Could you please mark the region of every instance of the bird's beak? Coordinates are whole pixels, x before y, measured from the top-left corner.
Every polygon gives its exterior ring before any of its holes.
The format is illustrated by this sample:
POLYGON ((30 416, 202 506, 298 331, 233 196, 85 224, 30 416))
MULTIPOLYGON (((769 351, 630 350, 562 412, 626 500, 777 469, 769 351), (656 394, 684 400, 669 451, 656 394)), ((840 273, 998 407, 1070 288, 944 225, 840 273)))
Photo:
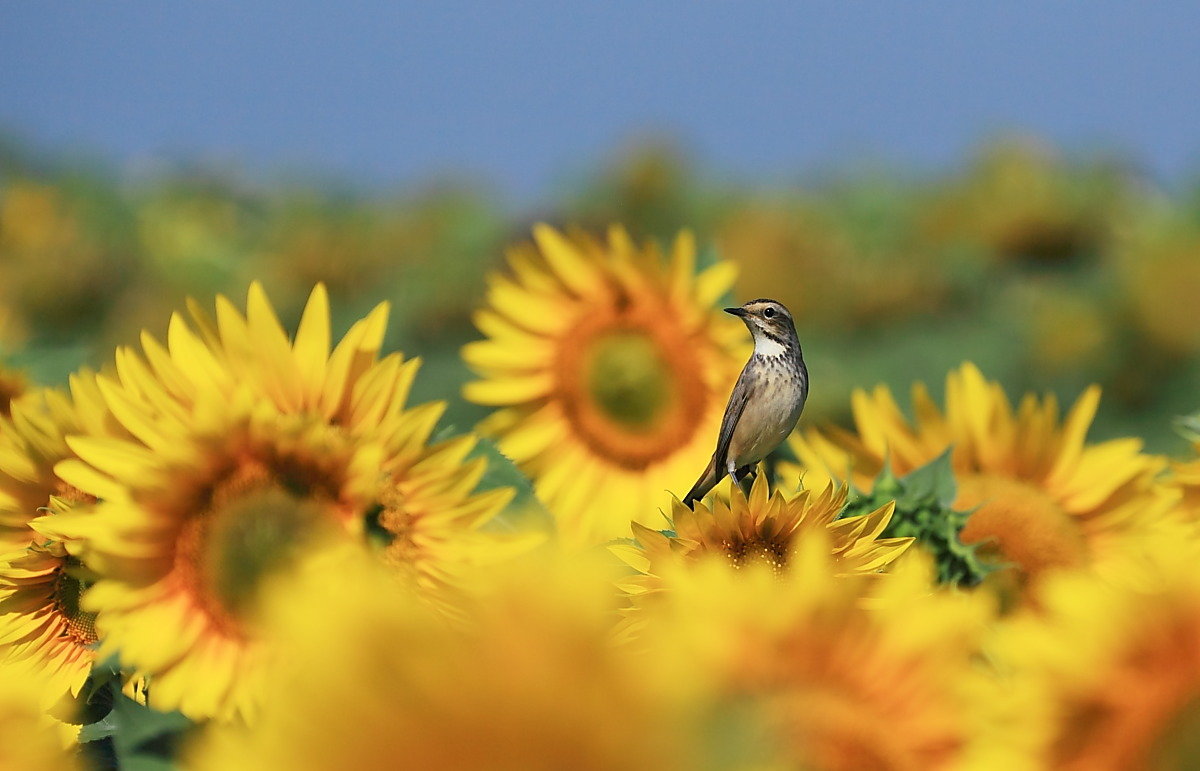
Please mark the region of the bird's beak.
POLYGON ((743 308, 739 307, 733 308, 726 308, 723 310, 727 313, 740 317, 744 317, 747 315, 747 311, 743 308))

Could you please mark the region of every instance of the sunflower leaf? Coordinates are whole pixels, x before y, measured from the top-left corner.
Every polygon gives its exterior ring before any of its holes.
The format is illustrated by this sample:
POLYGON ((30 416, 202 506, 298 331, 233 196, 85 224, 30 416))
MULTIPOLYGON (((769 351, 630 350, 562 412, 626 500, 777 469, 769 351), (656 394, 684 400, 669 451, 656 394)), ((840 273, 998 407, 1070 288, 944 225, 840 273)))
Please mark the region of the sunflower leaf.
POLYGON ((951 463, 951 449, 947 450, 934 460, 902 477, 897 477, 887 463, 868 492, 853 491, 838 518, 844 518, 866 514, 891 501, 895 501, 895 512, 882 537, 913 537, 934 555, 939 583, 968 587, 977 585, 986 575, 1002 566, 985 562, 977 551, 980 544, 964 544, 959 536, 973 510, 955 510, 956 484, 951 463))
POLYGON ((554 520, 536 495, 530 481, 490 438, 480 437, 469 458, 482 457, 487 459, 487 469, 478 487, 479 490, 507 487, 516 490, 516 495, 497 518, 496 525, 519 529, 531 528, 552 531, 554 520))
POLYGON ((927 464, 911 472, 904 477, 904 488, 910 500, 930 498, 947 507, 951 505, 957 495, 957 487, 951 462, 953 447, 948 447, 942 454, 927 464))
POLYGON ((130 768, 147 769, 171 768, 171 761, 184 733, 192 725, 191 721, 179 712, 164 713, 149 708, 119 693, 115 699, 111 715, 117 727, 113 735, 114 749, 122 769, 130 768))
POLYGON ((78 741, 82 744, 100 740, 114 735, 117 730, 117 720, 111 712, 99 721, 82 726, 77 737, 78 741))
POLYGON ((1189 416, 1180 416, 1175 419, 1175 426, 1179 434, 1191 441, 1196 442, 1200 442, 1200 412, 1189 416))

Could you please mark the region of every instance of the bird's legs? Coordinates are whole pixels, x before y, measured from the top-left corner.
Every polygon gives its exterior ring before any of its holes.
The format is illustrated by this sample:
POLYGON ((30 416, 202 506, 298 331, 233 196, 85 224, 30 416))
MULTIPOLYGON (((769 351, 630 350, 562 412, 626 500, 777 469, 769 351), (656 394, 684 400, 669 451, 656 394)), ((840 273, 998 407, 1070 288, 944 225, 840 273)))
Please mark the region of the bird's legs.
POLYGON ((749 495, 752 483, 757 474, 756 468, 754 464, 747 464, 741 467, 736 467, 733 460, 730 459, 727 471, 733 483, 742 489, 745 494, 749 495))
POLYGON ((727 472, 734 484, 739 485, 748 495, 749 489, 749 483, 751 483, 757 474, 755 464, 747 464, 738 468, 730 458, 727 469, 727 472))

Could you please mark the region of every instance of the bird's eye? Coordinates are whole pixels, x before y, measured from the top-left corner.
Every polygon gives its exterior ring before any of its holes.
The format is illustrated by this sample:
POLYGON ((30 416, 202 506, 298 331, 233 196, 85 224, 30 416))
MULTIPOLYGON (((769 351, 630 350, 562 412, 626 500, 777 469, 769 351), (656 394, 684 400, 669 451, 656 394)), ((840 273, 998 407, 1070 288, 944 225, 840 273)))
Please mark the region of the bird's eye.
POLYGON ((771 307, 767 307, 763 312, 764 317, 771 318, 775 316, 775 309, 771 307))

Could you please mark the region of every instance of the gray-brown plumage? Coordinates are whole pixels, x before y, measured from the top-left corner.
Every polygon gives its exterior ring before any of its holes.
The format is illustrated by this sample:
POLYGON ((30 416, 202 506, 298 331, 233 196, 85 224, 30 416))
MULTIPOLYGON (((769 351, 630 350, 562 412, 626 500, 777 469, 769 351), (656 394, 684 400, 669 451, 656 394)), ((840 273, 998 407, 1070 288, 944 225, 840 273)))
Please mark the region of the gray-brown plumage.
POLYGON ((779 445, 793 429, 802 411, 808 392, 808 374, 791 314, 782 304, 770 299, 758 299, 725 311, 741 318, 753 336, 755 348, 737 380, 722 420, 715 452, 704 472, 682 501, 690 507, 709 492, 726 473, 738 482, 752 472, 754 466, 779 445))

